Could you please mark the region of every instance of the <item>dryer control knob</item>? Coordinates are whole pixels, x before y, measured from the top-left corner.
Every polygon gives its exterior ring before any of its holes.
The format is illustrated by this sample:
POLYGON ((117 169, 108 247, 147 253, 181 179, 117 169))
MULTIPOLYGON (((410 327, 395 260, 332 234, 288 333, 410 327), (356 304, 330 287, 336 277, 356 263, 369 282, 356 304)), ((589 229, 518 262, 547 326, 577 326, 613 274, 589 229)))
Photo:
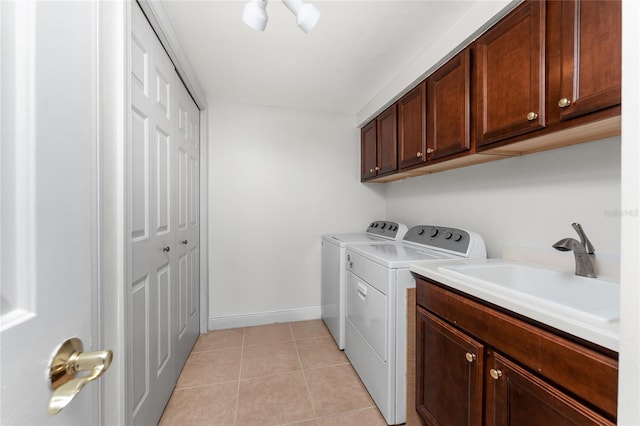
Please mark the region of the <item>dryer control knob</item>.
POLYGON ((444 237, 446 240, 447 238, 447 240, 452 238, 453 234, 449 231, 447 231, 448 232, 445 232, 444 237))
POLYGON ((460 241, 462 239, 462 235, 456 233, 453 238, 455 242, 456 241, 460 241))
POLYGON ((430 237, 435 237, 439 234, 439 230, 436 228, 434 228, 431 230, 430 237))

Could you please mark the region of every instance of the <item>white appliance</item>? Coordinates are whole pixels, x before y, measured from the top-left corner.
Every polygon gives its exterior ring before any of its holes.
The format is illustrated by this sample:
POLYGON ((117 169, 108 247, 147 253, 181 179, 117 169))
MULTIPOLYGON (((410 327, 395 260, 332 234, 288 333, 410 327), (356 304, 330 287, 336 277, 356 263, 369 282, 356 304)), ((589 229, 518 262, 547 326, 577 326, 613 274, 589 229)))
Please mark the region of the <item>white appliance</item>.
POLYGON ((478 234, 465 230, 439 226, 421 225, 410 229, 401 242, 347 247, 346 298, 347 303, 345 327, 346 339, 345 352, 388 424, 392 425, 406 423, 406 381, 407 289, 415 286, 415 279, 408 267, 414 263, 432 260, 453 259, 486 258, 486 250, 484 242, 478 234))
POLYGON ((406 225, 396 222, 380 220, 372 222, 364 233, 338 234, 327 234, 322 236, 321 267, 321 308, 322 318, 330 331, 339 348, 343 351, 345 344, 345 284, 346 280, 345 257, 346 247, 350 245, 375 244, 401 240, 408 230, 406 225))

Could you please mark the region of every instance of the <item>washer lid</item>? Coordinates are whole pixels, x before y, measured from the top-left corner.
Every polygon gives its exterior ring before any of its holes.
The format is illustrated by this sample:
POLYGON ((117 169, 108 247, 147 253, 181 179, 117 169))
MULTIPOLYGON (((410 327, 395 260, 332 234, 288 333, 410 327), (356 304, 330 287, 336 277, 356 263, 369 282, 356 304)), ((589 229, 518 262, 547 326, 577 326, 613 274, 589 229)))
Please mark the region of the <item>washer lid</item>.
POLYGON ((379 244, 348 247, 348 251, 355 253, 384 266, 390 269, 403 268, 407 268, 412 264, 418 261, 450 259, 461 258, 451 254, 428 249, 411 245, 399 243, 383 243, 379 244))
POLYGON ((344 247, 348 244, 368 244, 387 243, 391 241, 386 238, 373 236, 368 234, 360 233, 353 233, 351 234, 329 234, 323 235, 323 240, 327 241, 339 246, 344 247))

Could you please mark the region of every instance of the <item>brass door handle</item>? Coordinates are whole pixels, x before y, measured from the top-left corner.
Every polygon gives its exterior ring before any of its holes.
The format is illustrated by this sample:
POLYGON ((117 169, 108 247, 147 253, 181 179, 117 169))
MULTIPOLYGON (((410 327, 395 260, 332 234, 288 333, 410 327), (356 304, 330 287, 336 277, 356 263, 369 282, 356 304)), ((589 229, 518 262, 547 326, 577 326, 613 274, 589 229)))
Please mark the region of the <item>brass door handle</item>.
POLYGON ((55 415, 68 405, 79 392, 90 382, 99 378, 110 366, 113 355, 111 350, 88 352, 83 352, 83 345, 81 340, 77 338, 70 338, 61 345, 52 359, 49 369, 50 385, 54 391, 47 406, 47 414, 55 415), (76 378, 76 373, 80 371, 91 371, 87 375, 76 378))
POLYGON ((427 148, 427 154, 430 154, 434 152, 434 149, 432 148, 427 148))
POLYGON ((567 98, 561 98, 558 102, 558 106, 561 108, 565 108, 569 106, 571 103, 571 101, 567 98))
POLYGON ((527 119, 528 121, 532 121, 538 118, 538 114, 534 112, 531 112, 527 114, 527 119))
POLYGON ((467 352, 465 356, 467 361, 470 363, 476 360, 477 356, 476 355, 469 352, 467 352))
POLYGON ((423 156, 422 152, 417 152, 416 155, 417 158, 421 158, 423 156))

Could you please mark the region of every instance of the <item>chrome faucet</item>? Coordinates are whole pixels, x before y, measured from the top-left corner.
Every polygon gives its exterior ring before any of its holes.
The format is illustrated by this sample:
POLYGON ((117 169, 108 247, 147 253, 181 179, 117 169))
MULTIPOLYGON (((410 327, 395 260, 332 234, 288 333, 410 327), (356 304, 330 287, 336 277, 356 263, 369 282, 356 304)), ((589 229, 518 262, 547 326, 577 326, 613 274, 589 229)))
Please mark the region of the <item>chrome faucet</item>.
POLYGON ((595 267, 594 268, 595 254, 594 247, 588 239, 580 224, 576 223, 572 223, 572 226, 580 237, 580 242, 579 242, 572 238, 565 238, 553 244, 553 248, 560 251, 573 251, 575 258, 576 265, 575 274, 581 276, 596 278, 595 267))

